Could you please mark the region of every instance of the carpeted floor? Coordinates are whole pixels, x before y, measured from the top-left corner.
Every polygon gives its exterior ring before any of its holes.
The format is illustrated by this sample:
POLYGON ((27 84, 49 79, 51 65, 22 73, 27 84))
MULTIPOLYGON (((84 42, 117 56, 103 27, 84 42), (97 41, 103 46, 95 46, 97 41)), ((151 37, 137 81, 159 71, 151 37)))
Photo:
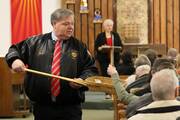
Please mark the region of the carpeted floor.
MULTIPOLYGON (((86 92, 86 100, 84 104, 82 105, 83 109, 83 117, 82 115, 83 119, 81 120, 113 120, 114 113, 112 107, 112 100, 110 99, 105 99, 105 93, 99 92, 86 92)), ((0 120, 33 120, 33 116, 31 113, 30 115, 25 117, 26 118, 0 118, 0 120)))
MULTIPOLYGON (((113 111, 111 110, 96 110, 90 109, 86 110, 88 109, 83 109, 83 119, 81 120, 113 120, 113 111)), ((33 120, 33 116, 32 114, 28 116, 27 116, 24 118, 0 118, 0 120, 33 120)))

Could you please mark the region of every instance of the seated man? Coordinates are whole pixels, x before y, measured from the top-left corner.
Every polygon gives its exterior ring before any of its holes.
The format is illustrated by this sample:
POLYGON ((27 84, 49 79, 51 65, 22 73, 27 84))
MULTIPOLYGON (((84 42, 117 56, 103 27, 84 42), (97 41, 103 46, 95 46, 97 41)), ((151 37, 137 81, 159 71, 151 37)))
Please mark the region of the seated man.
MULTIPOLYGON (((151 93, 148 93, 140 97, 137 96, 129 93, 127 92, 122 84, 122 82, 123 81, 119 80, 119 76, 115 68, 111 65, 110 64, 107 71, 109 75, 111 75, 116 92, 119 100, 126 104, 128 104, 127 110, 126 115, 127 113, 126 117, 128 118, 136 114, 137 110, 149 104, 153 101, 151 93)), ((153 65, 151 72, 153 75, 156 72, 166 68, 175 70, 174 69, 174 65, 169 59, 165 58, 160 58, 156 59, 153 65)))
POLYGON ((143 53, 149 58, 149 59, 151 63, 151 67, 158 56, 158 54, 156 50, 150 48, 148 49, 143 53))
POLYGON ((146 93, 150 92, 150 89, 145 86, 149 86, 149 84, 151 77, 150 71, 151 69, 151 63, 147 56, 145 55, 140 55, 137 59, 136 57, 135 64, 135 74, 128 77, 127 80, 127 85, 126 89, 129 93, 131 92, 136 95, 139 96, 141 96, 145 94, 146 93))
POLYGON ((129 119, 128 120, 168 120, 176 120, 179 116, 180 118, 180 101, 177 101, 175 95, 176 88, 178 84, 178 79, 174 70, 170 69, 164 69, 160 71, 155 73, 152 78, 151 80, 150 87, 151 85, 152 96, 154 101, 150 104, 138 110, 137 114, 133 116, 129 119))

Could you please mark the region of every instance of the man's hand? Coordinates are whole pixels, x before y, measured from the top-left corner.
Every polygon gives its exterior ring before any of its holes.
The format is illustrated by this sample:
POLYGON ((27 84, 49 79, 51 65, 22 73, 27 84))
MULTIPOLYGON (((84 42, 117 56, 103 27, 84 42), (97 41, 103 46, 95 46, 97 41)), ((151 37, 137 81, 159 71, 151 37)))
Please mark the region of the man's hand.
POLYGON ((18 72, 24 72, 25 70, 25 66, 23 62, 19 59, 17 59, 12 63, 12 67, 11 65, 13 71, 18 72))
POLYGON ((107 69, 108 76, 109 74, 110 76, 116 73, 117 73, 117 71, 115 67, 110 64, 107 69))
MULTIPOLYGON (((74 82, 70 82, 69 84, 72 88, 77 89, 78 89, 83 86, 79 84, 74 82)), ((84 81, 80 78, 75 78, 74 81, 80 81, 78 82, 84 81)))

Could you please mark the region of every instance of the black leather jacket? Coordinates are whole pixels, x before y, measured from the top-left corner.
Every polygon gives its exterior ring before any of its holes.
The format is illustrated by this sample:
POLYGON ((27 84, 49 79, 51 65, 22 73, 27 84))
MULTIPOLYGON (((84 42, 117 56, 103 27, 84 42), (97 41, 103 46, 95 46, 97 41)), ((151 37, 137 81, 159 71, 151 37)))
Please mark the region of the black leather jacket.
MULTIPOLYGON (((11 67, 12 62, 16 59, 18 58, 22 60, 25 64, 27 64, 30 69, 33 69, 44 72, 51 73, 51 67, 55 42, 56 41, 53 41, 51 37, 51 33, 47 33, 49 34, 40 35, 29 38, 15 45, 12 45, 9 50, 6 56, 6 60, 9 66, 11 67)), ((64 77, 75 78, 80 78, 85 79, 89 76, 95 75, 97 72, 97 70, 95 66, 95 62, 88 52, 86 47, 84 44, 73 37, 72 37, 67 40, 63 41, 62 49, 61 62, 61 70, 60 75, 64 77)), ((31 100, 41 104, 46 103, 44 104, 51 103, 50 80, 51 78, 46 77, 29 73, 27 73, 25 79, 25 90, 27 94, 27 95, 31 100)), ((70 87, 68 82, 63 80, 61 80, 61 86, 60 93, 57 97, 56 103, 59 104, 67 105, 72 104, 79 104, 84 101, 84 91, 88 89, 85 87, 83 87, 79 89, 74 89, 70 87)))

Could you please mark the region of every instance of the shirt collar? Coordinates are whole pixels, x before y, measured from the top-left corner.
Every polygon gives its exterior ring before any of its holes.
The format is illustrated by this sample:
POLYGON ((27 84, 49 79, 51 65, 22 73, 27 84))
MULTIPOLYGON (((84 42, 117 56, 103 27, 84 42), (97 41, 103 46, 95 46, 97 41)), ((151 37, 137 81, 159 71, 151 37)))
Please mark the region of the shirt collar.
POLYGON ((51 36, 53 41, 56 41, 58 39, 55 34, 54 31, 52 31, 51 36))
POLYGON ((163 100, 155 101, 146 106, 139 109, 139 110, 143 110, 151 108, 165 107, 171 106, 180 105, 180 101, 177 101, 176 99, 174 100, 163 100))

